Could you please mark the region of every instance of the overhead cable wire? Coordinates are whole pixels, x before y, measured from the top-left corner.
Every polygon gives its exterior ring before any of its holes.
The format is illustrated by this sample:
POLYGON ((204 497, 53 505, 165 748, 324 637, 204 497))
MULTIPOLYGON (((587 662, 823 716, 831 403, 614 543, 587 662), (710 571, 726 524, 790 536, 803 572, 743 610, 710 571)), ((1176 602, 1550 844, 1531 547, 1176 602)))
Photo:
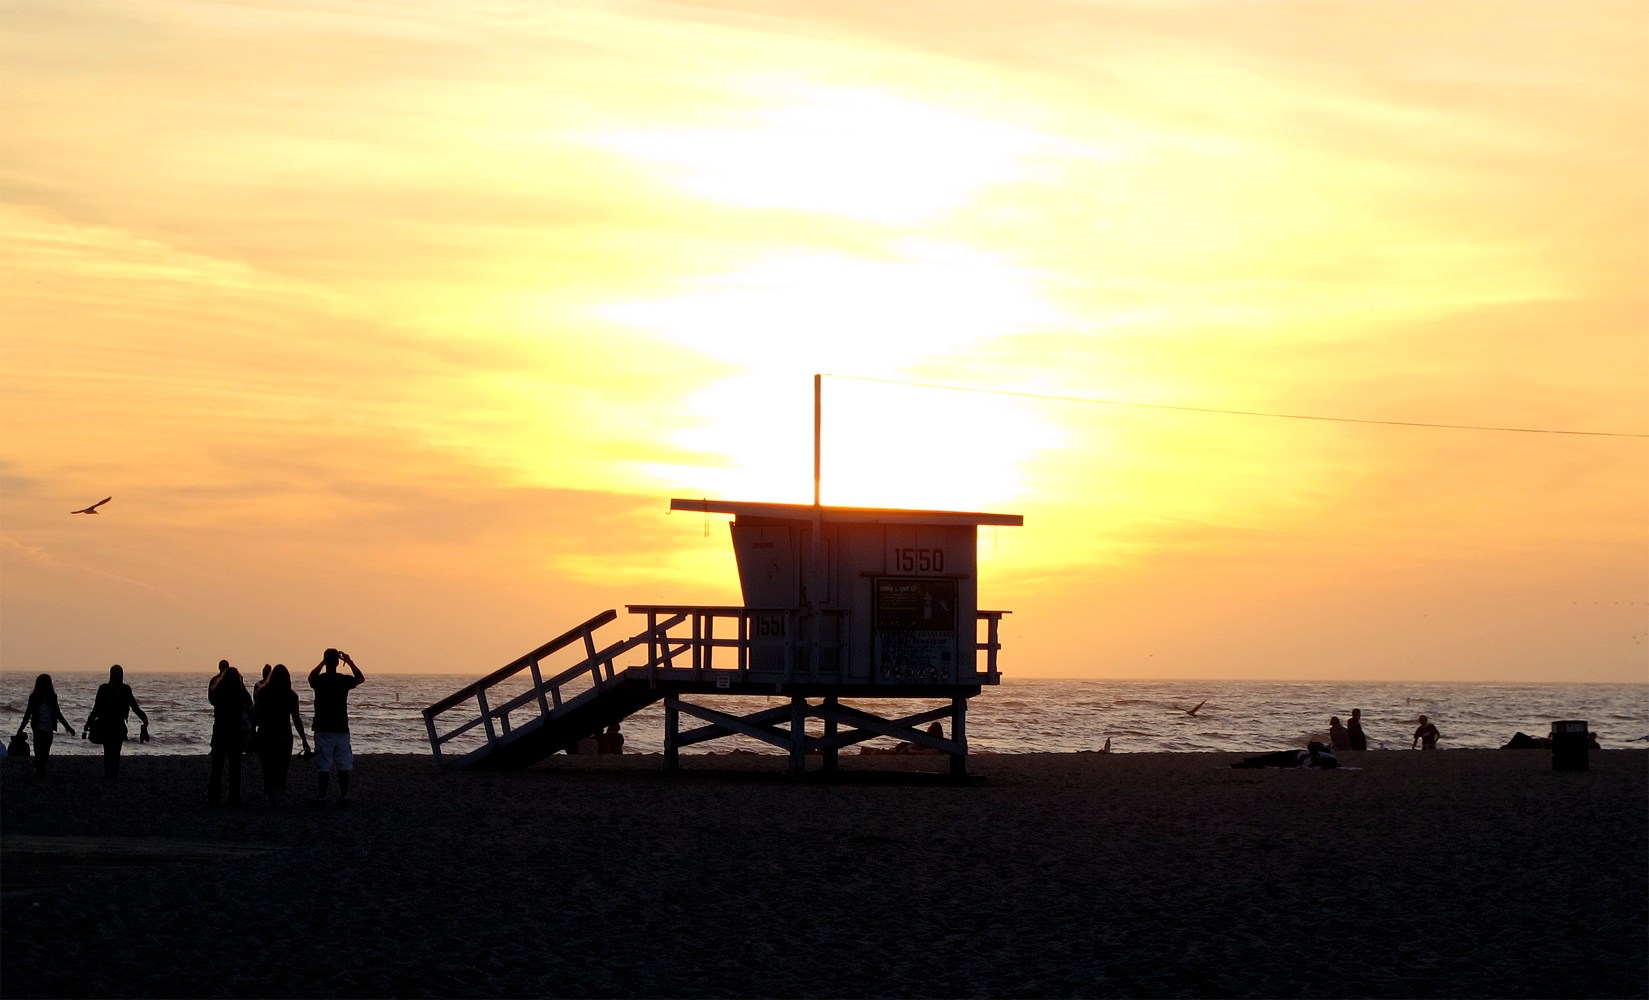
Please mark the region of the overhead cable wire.
POLYGON ((855 381, 940 390, 1088 404, 1234 416, 1420 428, 1537 434, 1649 439, 1649 433, 1598 431, 1376 419, 1203 407, 1064 395, 931 383, 843 374, 824 373, 824 377, 855 381))

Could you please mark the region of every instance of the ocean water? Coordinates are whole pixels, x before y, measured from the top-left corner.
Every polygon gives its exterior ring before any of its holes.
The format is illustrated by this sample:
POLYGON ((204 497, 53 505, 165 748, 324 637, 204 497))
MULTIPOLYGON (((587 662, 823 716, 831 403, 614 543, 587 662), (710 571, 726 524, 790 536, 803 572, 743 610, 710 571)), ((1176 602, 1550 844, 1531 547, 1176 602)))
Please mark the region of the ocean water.
MULTIPOLYGON (((1017 680, 1010 677, 970 701, 967 720, 971 751, 1020 753, 1095 750, 1111 739, 1113 752, 1200 751, 1256 752, 1301 745, 1310 738, 1326 739, 1330 714, 1345 718, 1360 707, 1371 749, 1407 750, 1418 716, 1425 713, 1442 731, 1441 748, 1498 748, 1518 732, 1544 736, 1555 719, 1586 719, 1603 748, 1649 748, 1649 685, 1258 682, 1253 681, 1017 680)), ((468 675, 373 675, 350 695, 352 742, 358 753, 430 753, 421 709, 477 679, 468 675)), ((151 743, 127 748, 134 753, 204 755, 212 721, 206 694, 209 671, 191 673, 129 674, 127 680, 151 721, 151 743)), ((62 711, 79 732, 103 674, 54 674, 62 711)), ((664 714, 661 701, 625 721, 626 752, 660 752, 663 744, 664 714)), ((8 739, 20 722, 35 674, 0 673, 0 725, 8 739)), ((787 703, 782 697, 705 696, 698 700, 717 710, 741 714, 787 703)), ((685 748, 682 753, 712 753, 736 749, 778 753, 757 741, 736 737, 685 748)), ((858 704, 882 717, 913 713, 943 702, 901 700, 858 704)), ((52 753, 95 754, 99 749, 59 731, 52 753)), ((298 680, 307 730, 312 699, 300 676, 298 680)), ((895 741, 879 738, 868 745, 890 745, 895 741)))

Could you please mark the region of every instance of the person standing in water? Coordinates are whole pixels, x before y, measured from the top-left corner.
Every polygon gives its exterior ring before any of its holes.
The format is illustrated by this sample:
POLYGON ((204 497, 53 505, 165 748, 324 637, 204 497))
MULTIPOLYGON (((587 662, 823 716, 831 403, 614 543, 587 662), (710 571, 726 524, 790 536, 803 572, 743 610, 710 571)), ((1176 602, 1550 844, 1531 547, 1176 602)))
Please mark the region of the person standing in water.
POLYGON ((318 772, 318 802, 326 799, 331 771, 337 770, 340 802, 347 802, 353 763, 348 724, 347 699, 350 691, 364 682, 364 676, 349 655, 336 649, 328 648, 324 652, 322 661, 311 671, 308 681, 315 694, 312 728, 318 772), (337 671, 340 660, 350 668, 352 676, 341 676, 337 671))
POLYGON ((61 711, 50 674, 39 675, 27 703, 26 710, 17 731, 21 735, 32 720, 35 743, 35 770, 37 777, 43 777, 57 725, 61 724, 71 737, 75 736, 75 731, 61 711))
POLYGON ((126 739, 128 713, 135 713, 141 721, 140 742, 149 742, 148 718, 137 702, 130 686, 123 681, 123 668, 117 664, 110 668, 109 681, 98 688, 92 710, 82 731, 83 737, 104 747, 105 780, 111 782, 118 780, 121 749, 126 739))

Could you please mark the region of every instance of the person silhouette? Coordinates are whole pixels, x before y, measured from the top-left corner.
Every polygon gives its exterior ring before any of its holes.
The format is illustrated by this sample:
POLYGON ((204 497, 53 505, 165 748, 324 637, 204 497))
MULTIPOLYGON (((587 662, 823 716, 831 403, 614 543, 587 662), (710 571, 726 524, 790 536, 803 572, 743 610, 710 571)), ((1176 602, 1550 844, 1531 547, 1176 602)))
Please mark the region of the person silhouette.
POLYGON ((1411 750, 1418 743, 1423 750, 1437 750, 1437 743, 1440 738, 1440 734, 1436 726, 1430 722, 1426 715, 1420 715, 1418 720, 1419 724, 1413 735, 1411 742, 1411 750))
POLYGON ((609 726, 607 730, 597 736, 597 754, 622 754, 625 738, 620 729, 620 724, 615 722, 609 726))
POLYGON ((1338 767, 1339 763, 1330 748, 1317 741, 1310 741, 1305 749, 1282 750, 1250 757, 1231 765, 1232 768, 1316 768, 1329 769, 1338 767))
POLYGON ((1351 714, 1346 727, 1349 749, 1355 751, 1367 751, 1367 742, 1362 725, 1361 709, 1354 709, 1351 714))
POLYGON ((351 658, 340 650, 329 648, 324 651, 322 661, 309 673, 308 682, 315 693, 313 727, 318 774, 317 802, 324 801, 327 795, 330 773, 336 769, 341 802, 348 802, 353 761, 348 722, 347 699, 350 691, 364 682, 364 675, 351 658), (337 671, 340 660, 350 668, 352 676, 340 675, 337 671))
POLYGON ((1342 723, 1338 716, 1331 716, 1330 723, 1330 743, 1334 751, 1341 751, 1350 749, 1349 731, 1342 723))
POLYGON ((271 665, 266 663, 263 666, 260 679, 253 685, 252 692, 252 697, 255 704, 263 688, 269 683, 273 669, 271 665))
POLYGON ((309 753, 309 741, 304 732, 298 695, 292 687, 290 674, 285 664, 276 664, 254 703, 255 742, 261 766, 264 791, 272 807, 278 807, 284 800, 287 789, 287 779, 291 757, 294 728, 302 741, 305 753, 309 753))
POLYGON ((209 684, 209 700, 213 707, 213 723, 210 745, 210 767, 208 802, 214 808, 221 804, 225 764, 228 770, 228 804, 232 809, 241 805, 242 758, 246 750, 247 728, 251 710, 251 699, 238 669, 225 665, 209 684))
POLYGON ((111 782, 118 780, 121 749, 127 737, 127 719, 129 713, 135 713, 141 721, 140 742, 149 742, 148 717, 139 705, 130 686, 124 682, 122 667, 117 664, 110 667, 109 681, 99 686, 92 710, 82 730, 83 737, 103 747, 105 780, 111 782))
POLYGON ((35 743, 34 751, 36 776, 40 777, 44 775, 56 728, 60 723, 72 738, 76 733, 61 712, 51 676, 42 672, 38 677, 34 688, 29 697, 25 712, 18 728, 18 734, 22 735, 32 720, 35 743))

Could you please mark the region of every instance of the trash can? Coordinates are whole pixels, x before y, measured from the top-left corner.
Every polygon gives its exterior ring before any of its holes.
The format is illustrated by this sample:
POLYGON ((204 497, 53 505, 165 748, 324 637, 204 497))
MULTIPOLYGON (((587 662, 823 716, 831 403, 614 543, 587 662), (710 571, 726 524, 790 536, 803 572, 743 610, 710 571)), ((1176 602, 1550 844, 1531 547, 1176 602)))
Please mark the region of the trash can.
POLYGON ((1586 771, 1589 766, 1589 746, 1588 723, 1583 720, 1554 721, 1552 729, 1551 744, 1554 771, 1586 771))

